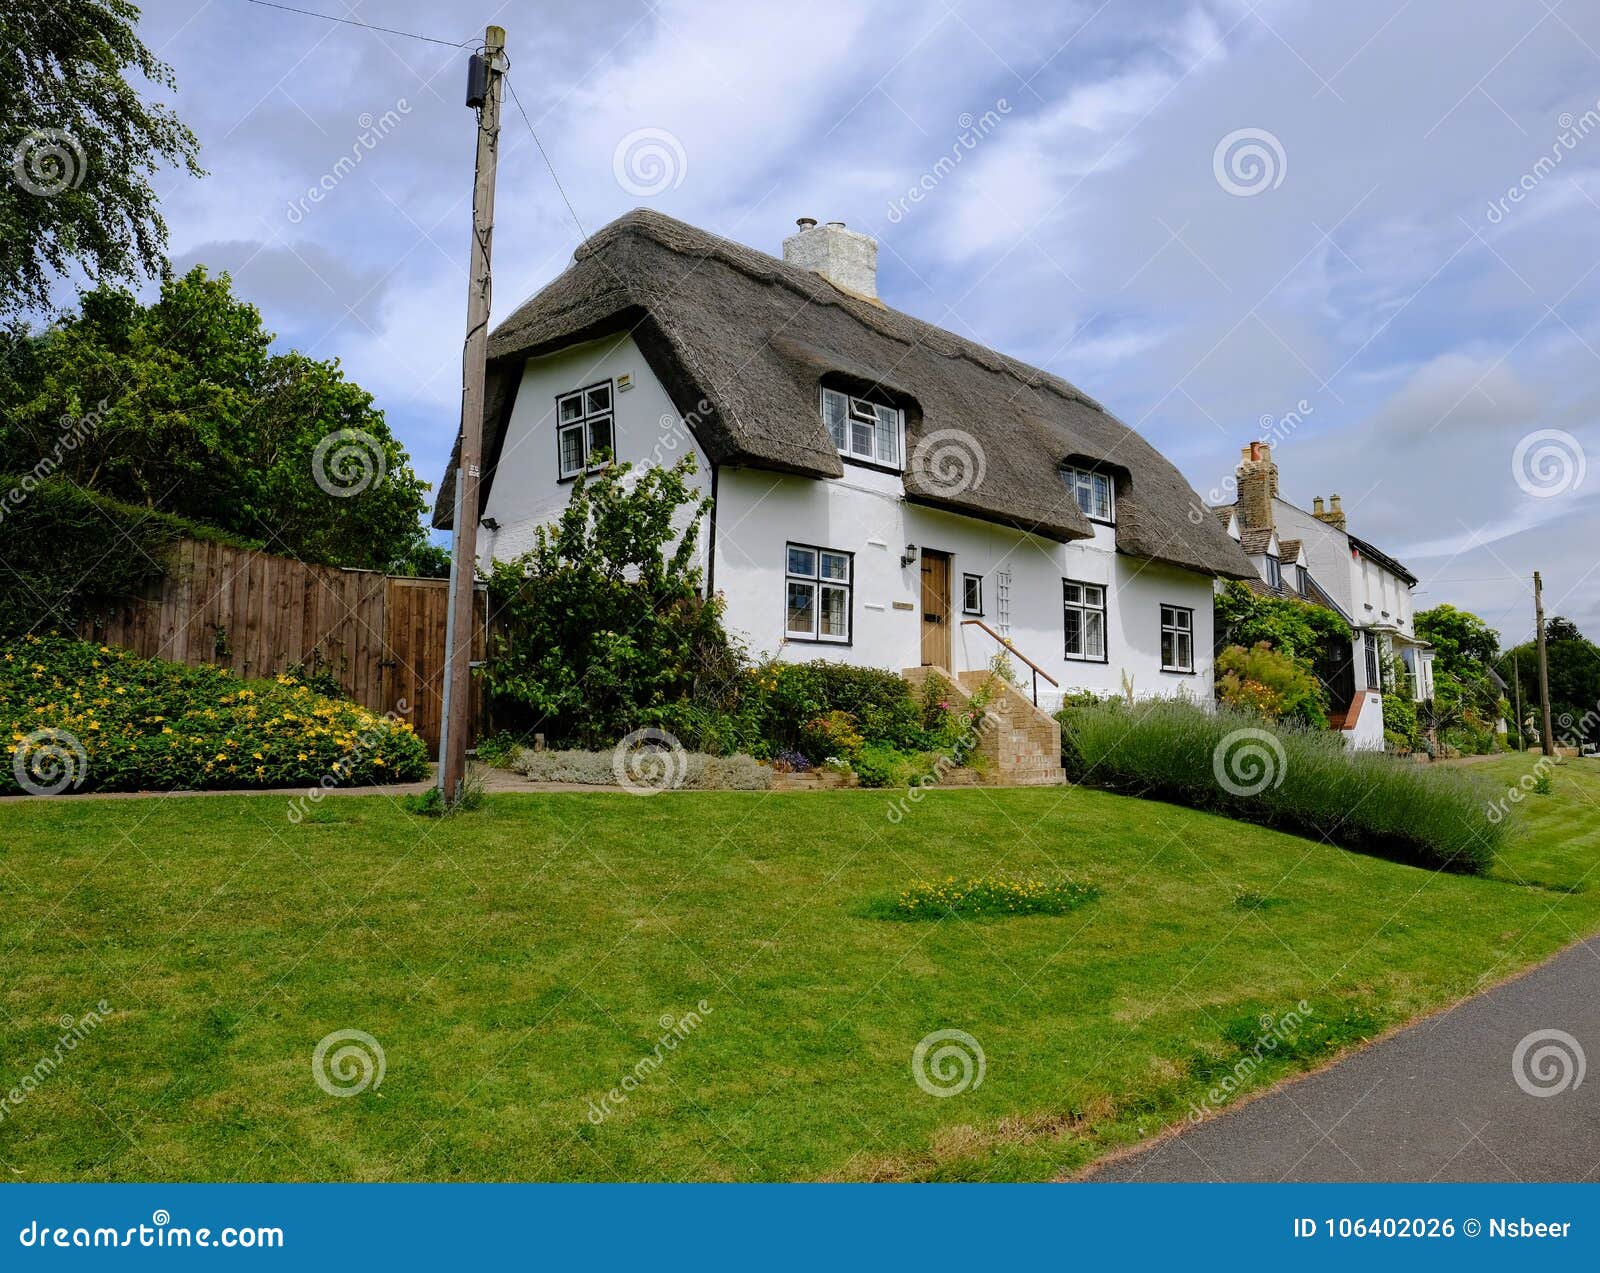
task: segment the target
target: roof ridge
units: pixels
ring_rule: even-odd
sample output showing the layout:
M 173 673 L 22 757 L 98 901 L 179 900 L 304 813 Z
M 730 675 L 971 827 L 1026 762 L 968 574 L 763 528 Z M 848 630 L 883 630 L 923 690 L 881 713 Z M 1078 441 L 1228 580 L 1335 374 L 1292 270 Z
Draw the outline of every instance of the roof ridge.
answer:
M 783 286 L 812 302 L 834 306 L 869 328 L 904 345 L 919 347 L 943 357 L 971 362 L 994 374 L 1008 375 L 1028 388 L 1043 389 L 1115 419 L 1100 402 L 1063 378 L 881 302 L 875 304 L 838 286 L 824 276 L 757 249 L 652 209 L 641 207 L 628 211 L 599 229 L 574 251 L 573 262 L 595 255 L 628 233 L 641 233 L 663 248 L 681 256 L 689 255 L 667 235 L 677 233 L 712 241 L 713 247 L 707 254 L 753 279 Z M 911 337 L 882 320 L 887 315 L 914 328 Z M 930 334 L 955 347 L 945 350 L 921 337 Z M 759 258 L 749 263 L 740 257 Z

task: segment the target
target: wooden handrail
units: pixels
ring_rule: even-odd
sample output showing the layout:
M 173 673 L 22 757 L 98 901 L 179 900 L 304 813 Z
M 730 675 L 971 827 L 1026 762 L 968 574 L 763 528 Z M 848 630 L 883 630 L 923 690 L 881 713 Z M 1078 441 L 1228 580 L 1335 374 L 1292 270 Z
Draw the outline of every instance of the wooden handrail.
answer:
M 1051 686 L 1059 688 L 1059 682 L 1016 648 L 1010 640 L 998 633 L 982 619 L 962 619 L 962 626 L 976 626 L 995 640 L 1009 653 L 1014 655 L 1030 668 L 1034 676 L 1033 701 L 1037 707 L 1037 683 L 1039 677 L 1043 677 Z

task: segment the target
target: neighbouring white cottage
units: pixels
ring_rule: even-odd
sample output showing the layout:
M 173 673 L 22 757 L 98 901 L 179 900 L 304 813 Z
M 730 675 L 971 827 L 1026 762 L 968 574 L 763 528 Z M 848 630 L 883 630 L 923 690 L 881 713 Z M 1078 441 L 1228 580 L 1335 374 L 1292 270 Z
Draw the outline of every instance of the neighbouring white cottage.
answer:
M 1315 497 L 1310 513 L 1280 497 L 1278 468 L 1268 442 L 1254 441 L 1244 446 L 1236 473 L 1237 503 L 1213 508 L 1225 531 L 1238 542 L 1257 572 L 1250 586 L 1272 595 L 1297 597 L 1331 609 L 1351 625 L 1352 643 L 1318 669 L 1331 699 L 1330 723 L 1354 749 L 1383 749 L 1382 692 L 1391 688 L 1396 663 L 1406 671 L 1412 697 L 1421 704 L 1433 700 L 1433 647 L 1415 633 L 1411 592 L 1419 580 L 1399 562 L 1349 531 L 1340 496 Z
M 876 296 L 876 241 L 838 224 L 802 220 L 779 260 L 649 210 L 633 211 L 598 232 L 559 277 L 513 313 L 490 337 L 479 560 L 510 559 L 529 548 L 535 527 L 559 515 L 574 480 L 600 451 L 636 465 L 667 464 L 692 451 L 714 508 L 700 538 L 706 587 L 725 596 L 727 625 L 754 651 L 790 660 L 828 659 L 895 670 L 940 667 L 958 676 L 984 669 L 1007 642 L 1025 683 L 1037 666 L 1039 706 L 1052 707 L 1070 690 L 1213 698 L 1213 581 L 1255 574 L 1239 546 L 1214 519 L 1187 516 L 1199 499 L 1173 466 L 1136 433 L 1071 384 L 885 306 Z M 435 509 L 434 526 L 452 526 L 454 459 Z

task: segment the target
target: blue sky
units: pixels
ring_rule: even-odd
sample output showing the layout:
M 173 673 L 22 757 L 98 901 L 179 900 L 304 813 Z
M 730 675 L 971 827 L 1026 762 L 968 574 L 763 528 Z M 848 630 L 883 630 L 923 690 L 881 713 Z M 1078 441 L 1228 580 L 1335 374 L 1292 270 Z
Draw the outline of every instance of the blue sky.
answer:
M 1202 494 L 1224 490 L 1241 445 L 1294 412 L 1276 451 L 1286 498 L 1341 493 L 1351 527 L 1421 575 L 1418 606 L 1447 600 L 1474 609 L 1516 641 L 1531 629 L 1530 572 L 1544 570 L 1548 605 L 1600 637 L 1600 466 L 1600 293 L 1600 8 L 1577 0 L 1199 3 L 657 3 L 617 0 L 571 5 L 303 0 L 302 7 L 464 42 L 492 21 L 507 27 L 513 84 L 585 230 L 643 203 L 773 253 L 801 214 L 843 221 L 880 238 L 880 292 L 886 302 L 1071 379 L 1164 449 Z M 473 130 L 462 100 L 464 51 L 229 0 L 147 0 L 142 33 L 179 76 L 176 106 L 200 136 L 208 177 L 163 183 L 175 261 L 229 269 L 284 342 L 343 364 L 375 396 L 424 477 L 437 481 L 457 426 Z M 563 269 L 581 235 L 515 106 L 507 106 L 495 242 L 497 319 Z

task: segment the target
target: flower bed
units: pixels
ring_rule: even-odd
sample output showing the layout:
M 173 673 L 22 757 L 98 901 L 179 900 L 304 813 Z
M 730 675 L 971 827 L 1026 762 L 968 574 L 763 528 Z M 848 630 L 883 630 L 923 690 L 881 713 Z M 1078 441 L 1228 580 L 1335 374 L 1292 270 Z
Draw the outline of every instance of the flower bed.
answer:
M 26 637 L 0 646 L 0 722 L 6 728 L 8 763 L 0 773 L 0 792 L 115 791 L 357 785 L 415 780 L 426 776 L 429 755 L 408 723 L 379 715 L 355 704 L 317 694 L 290 676 L 250 683 L 216 667 L 189 667 L 65 637 Z

